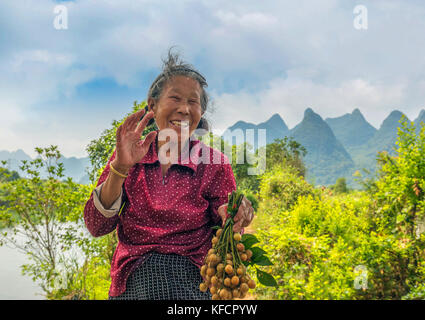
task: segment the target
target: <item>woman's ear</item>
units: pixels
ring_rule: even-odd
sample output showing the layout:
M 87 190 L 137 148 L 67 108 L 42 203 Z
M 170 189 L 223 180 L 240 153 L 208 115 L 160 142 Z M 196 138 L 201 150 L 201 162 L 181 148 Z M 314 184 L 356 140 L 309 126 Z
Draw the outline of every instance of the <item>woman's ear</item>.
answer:
M 153 111 L 153 109 L 155 105 L 155 100 L 153 98 L 149 98 L 147 102 L 148 112 Z

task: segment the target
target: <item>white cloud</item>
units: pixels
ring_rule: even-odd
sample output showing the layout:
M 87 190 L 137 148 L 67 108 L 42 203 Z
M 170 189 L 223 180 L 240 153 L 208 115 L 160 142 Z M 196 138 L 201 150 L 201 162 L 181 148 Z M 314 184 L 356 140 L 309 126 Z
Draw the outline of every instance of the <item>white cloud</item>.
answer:
M 405 85 L 401 84 L 388 85 L 374 84 L 365 79 L 353 79 L 345 81 L 334 87 L 325 85 L 295 76 L 288 78 L 280 78 L 271 80 L 267 89 L 254 93 L 243 91 L 231 94 L 215 94 L 214 99 L 217 105 L 217 109 L 213 116 L 214 129 L 221 132 L 231 125 L 235 123 L 235 119 L 239 119 L 257 124 L 267 120 L 275 113 L 279 113 L 287 125 L 291 129 L 302 120 L 304 110 L 310 107 L 324 119 L 328 117 L 337 117 L 347 113 L 351 113 L 355 108 L 359 108 L 367 120 L 378 129 L 382 121 L 388 114 L 388 106 L 397 106 L 403 101 Z

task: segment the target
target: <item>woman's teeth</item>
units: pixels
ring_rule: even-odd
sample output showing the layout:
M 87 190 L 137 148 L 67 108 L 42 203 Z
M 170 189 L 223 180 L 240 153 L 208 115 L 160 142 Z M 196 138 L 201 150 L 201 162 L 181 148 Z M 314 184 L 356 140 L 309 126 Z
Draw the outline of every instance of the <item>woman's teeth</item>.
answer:
M 170 121 L 172 124 L 180 127 L 185 127 L 189 126 L 189 122 L 187 121 Z

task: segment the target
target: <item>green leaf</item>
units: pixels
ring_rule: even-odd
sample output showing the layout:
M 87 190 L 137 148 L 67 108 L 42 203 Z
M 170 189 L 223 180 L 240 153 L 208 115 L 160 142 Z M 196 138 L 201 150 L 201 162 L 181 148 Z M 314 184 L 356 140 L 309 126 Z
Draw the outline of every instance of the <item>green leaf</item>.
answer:
M 243 234 L 242 237 L 241 241 L 244 245 L 245 249 L 249 249 L 250 248 L 255 244 L 259 242 L 259 241 L 254 235 L 250 234 Z
M 273 264 L 267 256 L 263 255 L 260 256 L 254 260 L 252 260 L 253 263 L 259 265 L 264 266 L 268 266 L 273 265 Z
M 250 250 L 251 250 L 253 254 L 251 258 L 251 259 L 254 263 L 258 259 L 265 254 L 268 254 L 264 250 L 258 247 L 251 247 Z
M 256 268 L 257 272 L 257 278 L 260 283 L 266 286 L 278 286 L 278 285 L 276 281 L 273 276 L 268 273 L 267 273 Z
M 212 227 L 211 228 L 211 229 L 216 230 L 220 229 L 222 227 L 218 226 L 214 226 Z

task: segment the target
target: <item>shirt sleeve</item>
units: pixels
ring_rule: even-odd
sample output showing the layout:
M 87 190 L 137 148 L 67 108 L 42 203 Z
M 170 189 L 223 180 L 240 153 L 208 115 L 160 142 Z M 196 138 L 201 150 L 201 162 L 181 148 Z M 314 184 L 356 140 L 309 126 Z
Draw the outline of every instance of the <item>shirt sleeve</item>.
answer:
M 236 183 L 231 165 L 227 163 L 219 165 L 220 167 L 213 176 L 210 184 L 208 188 L 206 197 L 209 202 L 209 211 L 214 225 L 222 225 L 222 220 L 218 212 L 218 208 L 222 205 L 228 203 L 228 194 L 235 190 L 236 190 Z
M 109 210 L 103 211 L 100 201 L 95 205 L 95 197 L 99 200 L 100 193 L 97 193 L 97 191 L 93 190 L 88 201 L 87 202 L 84 209 L 84 220 L 87 228 L 90 233 L 95 237 L 99 237 L 107 234 L 115 230 L 119 220 L 119 216 L 115 214 L 113 209 Z M 101 186 L 108 176 L 110 170 L 109 165 L 114 159 L 116 154 L 115 150 L 112 156 L 111 156 L 97 183 L 97 188 L 101 189 Z M 113 205 L 116 205 L 117 201 L 122 199 L 117 199 Z M 122 197 L 122 189 L 120 195 Z
M 108 218 L 112 217 L 118 213 L 120 209 L 122 201 L 122 193 L 123 195 L 122 188 L 119 197 L 115 201 L 110 208 L 111 209 L 105 209 L 103 205 L 100 200 L 101 198 L 101 191 L 104 184 L 104 182 L 101 183 L 101 184 L 96 187 L 93 191 L 93 198 L 96 209 L 106 217 Z

